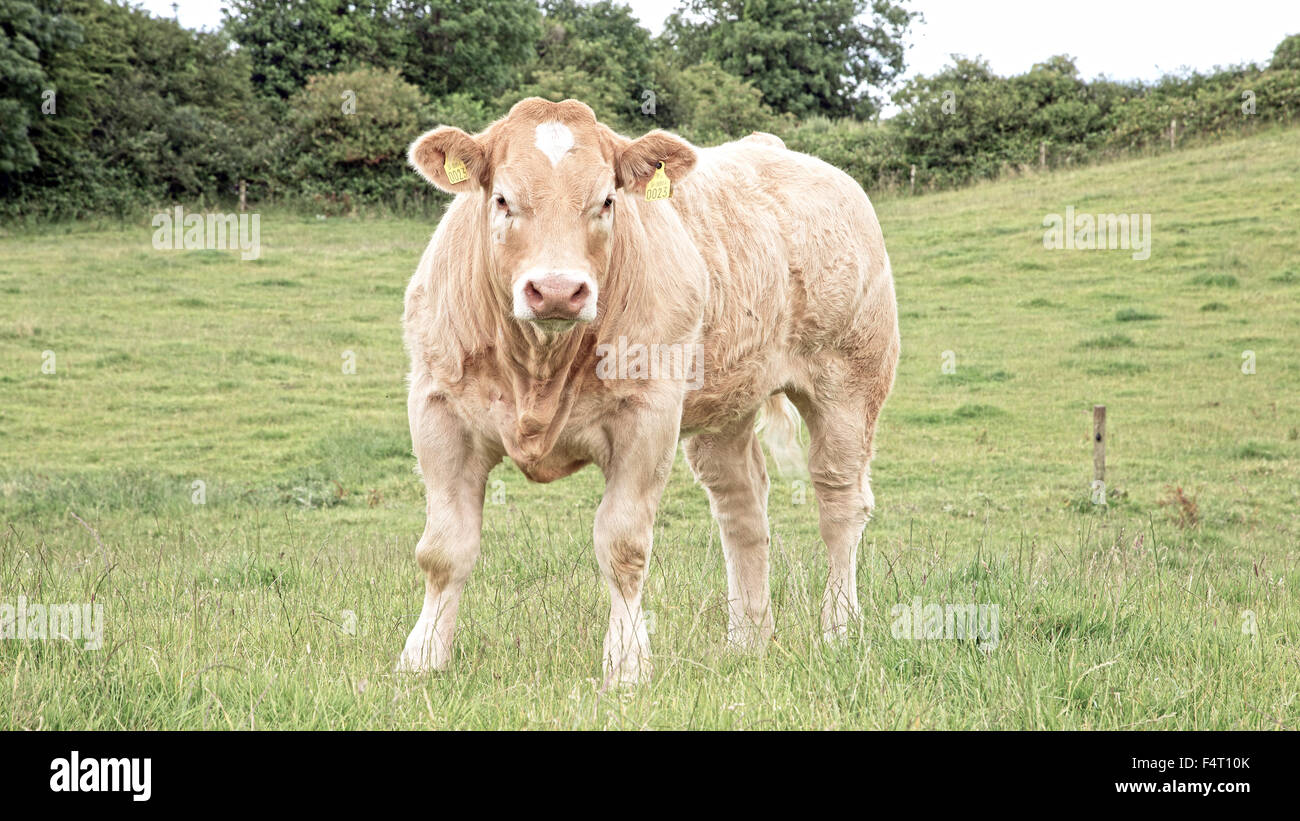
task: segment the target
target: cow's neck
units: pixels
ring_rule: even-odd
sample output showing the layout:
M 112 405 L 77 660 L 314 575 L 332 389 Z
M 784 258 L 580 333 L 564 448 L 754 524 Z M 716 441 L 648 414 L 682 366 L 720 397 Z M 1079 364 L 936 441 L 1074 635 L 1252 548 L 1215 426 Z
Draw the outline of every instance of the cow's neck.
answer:
M 513 430 L 501 432 L 511 457 L 522 464 L 534 464 L 550 453 L 566 423 L 582 383 L 584 364 L 594 353 L 596 335 L 584 324 L 560 333 L 544 333 L 531 324 L 512 323 L 501 331 L 505 337 L 498 347 L 501 365 L 512 392 L 515 416 Z

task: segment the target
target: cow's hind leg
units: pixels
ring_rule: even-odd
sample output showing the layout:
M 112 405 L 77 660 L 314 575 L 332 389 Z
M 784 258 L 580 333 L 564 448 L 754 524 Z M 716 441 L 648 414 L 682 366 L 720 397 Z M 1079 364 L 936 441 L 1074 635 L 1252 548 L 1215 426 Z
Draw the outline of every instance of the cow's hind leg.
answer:
M 828 551 L 829 573 L 822 604 L 821 623 L 824 637 L 834 639 L 846 635 L 849 625 L 859 618 L 856 573 L 858 543 L 874 506 L 869 467 L 872 454 L 872 443 L 880 402 L 850 391 L 832 393 L 837 399 L 813 403 L 795 400 L 808 425 L 811 437 L 809 468 L 818 501 L 820 533 Z
M 723 432 L 697 435 L 686 443 L 686 454 L 692 470 L 707 492 L 712 512 L 719 525 L 728 581 L 729 643 L 741 648 L 754 649 L 762 647 L 774 632 L 769 590 L 769 532 L 767 514 L 769 482 L 763 454 L 754 431 L 753 419 L 751 415 Z

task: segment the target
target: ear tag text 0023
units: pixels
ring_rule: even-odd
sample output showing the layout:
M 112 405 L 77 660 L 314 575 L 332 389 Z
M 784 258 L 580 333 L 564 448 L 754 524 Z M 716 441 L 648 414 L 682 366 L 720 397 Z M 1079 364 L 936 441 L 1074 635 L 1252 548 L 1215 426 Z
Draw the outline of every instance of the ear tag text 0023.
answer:
M 466 166 L 460 159 L 446 154 L 444 161 L 444 170 L 448 179 L 449 183 L 454 184 L 461 182 L 467 179 L 468 175 Z
M 652 201 L 666 199 L 671 197 L 671 183 L 665 172 L 663 162 L 659 162 L 656 170 L 645 189 L 645 201 Z

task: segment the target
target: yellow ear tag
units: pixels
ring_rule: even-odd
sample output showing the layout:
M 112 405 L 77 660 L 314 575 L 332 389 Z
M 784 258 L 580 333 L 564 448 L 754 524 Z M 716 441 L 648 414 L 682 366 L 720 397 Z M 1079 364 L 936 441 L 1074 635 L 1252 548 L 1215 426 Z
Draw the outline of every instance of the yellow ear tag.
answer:
M 666 199 L 671 197 L 671 183 L 665 172 L 663 162 L 659 162 L 656 170 L 645 189 L 645 201 L 652 201 Z
M 449 182 L 453 184 L 461 182 L 467 179 L 468 175 L 466 166 L 460 159 L 446 154 L 444 161 L 444 170 Z

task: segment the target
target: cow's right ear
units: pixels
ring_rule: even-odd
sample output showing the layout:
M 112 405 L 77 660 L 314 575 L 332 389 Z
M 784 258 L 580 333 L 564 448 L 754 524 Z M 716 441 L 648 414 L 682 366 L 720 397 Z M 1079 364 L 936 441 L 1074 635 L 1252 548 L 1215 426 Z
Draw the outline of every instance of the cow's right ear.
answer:
M 484 148 L 476 138 L 453 126 L 441 126 L 425 133 L 411 144 L 408 154 L 410 165 L 436 187 L 449 193 L 456 194 L 476 190 L 487 185 L 489 180 L 487 155 Z

